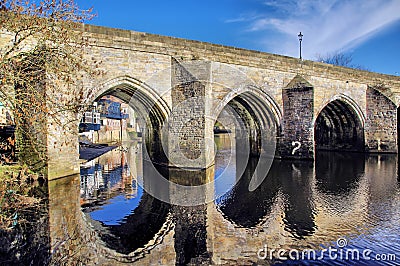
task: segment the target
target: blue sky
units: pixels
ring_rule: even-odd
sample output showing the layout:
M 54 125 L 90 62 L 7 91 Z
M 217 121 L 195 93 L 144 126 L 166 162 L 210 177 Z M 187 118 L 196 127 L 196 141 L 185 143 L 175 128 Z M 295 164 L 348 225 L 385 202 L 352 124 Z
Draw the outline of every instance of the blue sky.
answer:
M 297 57 L 299 56 L 299 43 L 297 35 L 300 31 L 304 34 L 302 46 L 304 59 L 314 60 L 318 56 L 339 51 L 353 54 L 353 64 L 361 65 L 371 71 L 394 75 L 400 75 L 400 0 L 204 0 L 200 1 L 190 0 L 148 1 L 140 0 L 116 0 L 112 1 L 90 0 L 76 0 L 80 7 L 85 8 L 93 7 L 97 17 L 88 23 L 92 24 L 158 34 L 196 40 Z

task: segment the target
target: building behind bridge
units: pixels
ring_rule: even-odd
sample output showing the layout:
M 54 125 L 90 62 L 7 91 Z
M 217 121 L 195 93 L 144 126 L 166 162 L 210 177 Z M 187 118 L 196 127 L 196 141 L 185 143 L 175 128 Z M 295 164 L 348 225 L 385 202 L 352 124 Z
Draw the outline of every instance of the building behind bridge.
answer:
M 119 142 L 135 138 L 141 135 L 139 126 L 137 122 L 135 111 L 127 104 L 123 102 L 119 99 L 113 96 L 108 95 L 103 97 L 96 102 L 93 103 L 92 109 L 84 113 L 79 126 L 80 135 L 84 135 L 90 140 L 95 143 L 106 143 Z

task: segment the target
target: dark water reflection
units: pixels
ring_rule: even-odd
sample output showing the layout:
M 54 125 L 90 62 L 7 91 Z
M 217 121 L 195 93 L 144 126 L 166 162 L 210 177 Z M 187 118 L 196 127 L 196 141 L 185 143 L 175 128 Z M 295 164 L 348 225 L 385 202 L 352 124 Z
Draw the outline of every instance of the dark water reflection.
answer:
M 220 195 L 222 190 L 228 192 L 209 205 L 189 207 L 173 206 L 155 199 L 136 185 L 137 177 L 142 176 L 146 181 L 146 169 L 141 168 L 140 145 L 129 146 L 128 152 L 115 151 L 98 159 L 90 171 L 83 170 L 81 176 L 81 203 L 83 211 L 107 246 L 123 254 L 129 254 L 149 243 L 165 224 L 172 221 L 174 226 L 170 229 L 173 237 L 162 244 L 173 247 L 175 255 L 170 264 L 204 263 L 225 264 L 271 264 L 291 264 L 287 261 L 260 259 L 256 252 L 265 245 L 272 248 L 299 249 L 312 248 L 318 250 L 335 245 L 338 238 L 343 237 L 349 242 L 346 248 L 372 249 L 374 253 L 397 254 L 397 262 L 379 262 L 379 264 L 393 265 L 400 262 L 400 185 L 398 175 L 398 157 L 394 155 L 365 155 L 354 153 L 318 153 L 314 162 L 308 161 L 275 160 L 265 180 L 256 190 L 249 192 L 248 186 L 258 161 L 255 157 L 250 159 L 243 176 L 237 176 L 235 166 L 226 167 L 234 155 L 223 140 L 219 139 L 215 168 L 195 180 L 208 180 L 210 173 L 216 178 L 223 173 L 228 173 L 231 178 L 217 185 L 212 193 Z M 369 264 L 364 260 L 350 261 L 331 260 L 328 256 L 321 261 L 302 261 L 304 265 L 325 264 L 339 265 L 344 264 Z M 193 173 L 173 172 L 165 170 L 169 178 L 176 179 L 193 176 Z M 166 253 L 153 255 L 167 258 Z M 115 162 L 110 168 L 110 161 Z
M 279 173 L 278 164 L 276 161 L 271 168 L 269 176 L 265 179 L 269 180 L 265 182 L 253 192 L 249 192 L 248 187 L 258 161 L 257 159 L 251 159 L 248 163 L 245 172 L 232 190 L 217 200 L 217 205 L 224 215 L 226 219 L 239 226 L 250 228 L 255 226 L 267 215 L 271 212 L 272 205 L 279 190 Z
M 333 195 L 345 195 L 351 194 L 352 190 L 357 189 L 359 180 L 365 173 L 365 164 L 366 158 L 363 154 L 353 153 L 338 153 L 318 152 L 316 160 L 316 171 L 317 189 L 322 193 Z
M 316 210 L 313 198 L 313 187 L 315 183 L 315 190 L 323 195 L 327 205 L 335 206 L 337 199 L 349 197 L 359 185 L 359 181 L 365 172 L 365 155 L 353 153 L 322 153 L 318 154 L 316 162 L 306 161 L 275 160 L 264 182 L 253 192 L 248 192 L 248 186 L 258 162 L 256 158 L 251 158 L 244 174 L 236 186 L 228 193 L 218 200 L 218 206 L 226 218 L 238 225 L 249 228 L 254 227 L 268 215 L 278 195 L 284 197 L 284 220 L 285 230 L 291 233 L 294 238 L 301 238 L 310 235 L 316 230 L 315 217 Z

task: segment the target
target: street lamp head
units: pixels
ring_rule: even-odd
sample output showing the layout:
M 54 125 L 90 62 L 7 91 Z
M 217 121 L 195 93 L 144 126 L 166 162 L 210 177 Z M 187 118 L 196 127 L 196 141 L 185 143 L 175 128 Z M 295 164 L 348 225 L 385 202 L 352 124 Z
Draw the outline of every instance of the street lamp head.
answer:
M 301 43 L 303 36 L 304 35 L 300 32 L 298 35 L 299 40 Z

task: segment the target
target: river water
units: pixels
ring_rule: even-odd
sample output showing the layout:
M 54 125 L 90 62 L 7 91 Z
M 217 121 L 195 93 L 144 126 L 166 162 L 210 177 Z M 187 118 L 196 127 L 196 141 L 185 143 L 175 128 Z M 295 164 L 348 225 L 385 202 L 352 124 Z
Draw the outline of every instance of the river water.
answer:
M 318 152 L 315 161 L 275 160 L 266 178 L 256 190 L 249 192 L 248 185 L 258 161 L 254 158 L 250 159 L 243 175 L 237 176 L 235 164 L 230 163 L 235 155 L 230 146 L 230 142 L 222 135 L 216 135 L 216 142 L 218 149 L 215 161 L 215 166 L 203 173 L 204 180 L 217 179 L 223 172 L 228 178 L 216 184 L 212 193 L 222 196 L 207 204 L 189 207 L 171 205 L 154 198 L 141 187 L 138 180 L 146 180 L 146 169 L 143 165 L 141 143 L 131 142 L 81 166 L 80 187 L 80 205 L 84 216 L 105 246 L 130 261 L 143 265 L 151 262 L 161 265 L 209 264 L 224 265 L 317 265 L 400 265 L 400 182 L 397 155 L 368 155 L 353 153 Z

